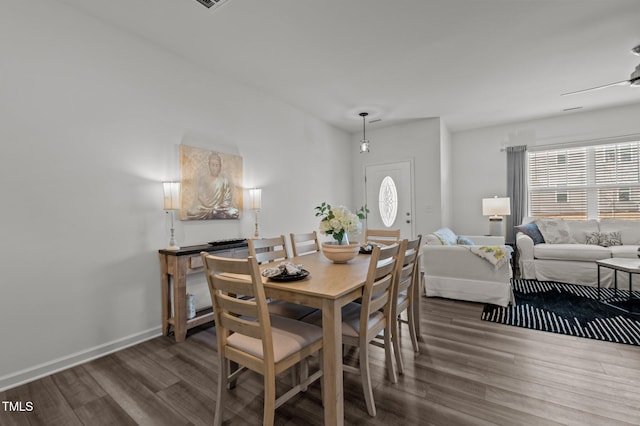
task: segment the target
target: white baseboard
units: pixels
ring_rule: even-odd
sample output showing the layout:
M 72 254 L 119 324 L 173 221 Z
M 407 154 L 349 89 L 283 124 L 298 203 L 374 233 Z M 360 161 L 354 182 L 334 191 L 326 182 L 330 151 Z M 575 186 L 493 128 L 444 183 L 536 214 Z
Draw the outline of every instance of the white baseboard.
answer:
M 160 326 L 138 333 L 110 342 L 72 354 L 13 373 L 0 377 L 0 392 L 38 379 L 66 369 L 92 360 L 140 343 L 162 335 Z

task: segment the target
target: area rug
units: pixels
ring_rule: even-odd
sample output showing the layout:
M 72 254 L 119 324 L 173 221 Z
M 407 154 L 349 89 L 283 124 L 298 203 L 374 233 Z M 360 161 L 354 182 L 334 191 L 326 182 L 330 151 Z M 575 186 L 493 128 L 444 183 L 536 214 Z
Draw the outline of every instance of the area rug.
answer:
M 535 280 L 513 279 L 512 284 L 516 301 L 515 306 L 502 307 L 489 304 L 485 305 L 481 318 L 487 321 L 568 335 L 640 346 L 640 315 L 628 314 L 599 302 L 596 288 L 592 287 L 554 282 L 540 282 Z M 601 289 L 603 298 L 612 298 L 611 304 L 624 303 L 628 298 L 628 291 L 619 290 L 616 298 L 613 289 Z M 640 312 L 640 301 L 634 300 L 633 312 Z M 640 292 L 634 290 L 633 296 L 640 299 Z

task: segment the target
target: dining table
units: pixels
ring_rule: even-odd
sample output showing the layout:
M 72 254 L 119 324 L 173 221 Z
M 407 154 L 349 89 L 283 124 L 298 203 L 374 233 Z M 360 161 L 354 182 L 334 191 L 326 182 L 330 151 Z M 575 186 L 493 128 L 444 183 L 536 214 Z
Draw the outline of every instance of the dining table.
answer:
M 265 293 L 267 297 L 316 308 L 322 310 L 323 358 L 324 425 L 344 425 L 344 410 L 342 340 L 342 307 L 362 296 L 371 255 L 359 254 L 347 263 L 335 263 L 324 257 L 320 251 L 314 253 L 297 256 L 288 260 L 309 272 L 308 276 L 301 280 L 282 282 L 263 277 Z M 268 264 L 260 266 L 262 270 L 270 266 Z

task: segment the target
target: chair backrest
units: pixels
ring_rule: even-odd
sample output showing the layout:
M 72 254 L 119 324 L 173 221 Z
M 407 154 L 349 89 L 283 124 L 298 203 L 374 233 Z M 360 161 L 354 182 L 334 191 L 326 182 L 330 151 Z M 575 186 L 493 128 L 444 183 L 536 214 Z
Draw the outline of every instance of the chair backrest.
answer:
M 267 263 L 282 260 L 288 259 L 288 255 L 286 249 L 284 234 L 278 237 L 257 239 L 255 238 L 248 240 L 249 255 L 255 257 L 259 264 Z
M 360 322 L 360 330 L 367 330 L 368 326 L 369 317 L 371 313 L 382 309 L 387 319 L 390 315 L 390 300 L 391 300 L 396 270 L 396 265 L 398 258 L 400 247 L 399 243 L 387 246 L 375 246 L 372 253 L 362 299 L 362 304 Z
M 316 231 L 312 231 L 314 232 L 297 234 L 291 233 L 290 235 L 292 251 L 294 257 L 299 255 L 308 254 L 316 252 L 320 250 Z
M 372 242 L 386 245 L 395 243 L 400 241 L 400 229 L 390 230 L 384 230 L 368 229 L 368 227 L 365 231 L 365 242 Z
M 227 346 L 227 339 L 231 332 L 251 337 L 262 341 L 262 351 L 265 362 L 273 361 L 273 344 L 269 314 L 262 281 L 257 261 L 253 256 L 243 259 L 220 257 L 203 252 L 201 254 L 212 302 L 215 318 L 219 352 L 228 356 L 230 350 Z M 251 295 L 251 299 L 237 298 L 235 294 Z
M 420 234 L 417 238 L 410 240 L 402 240 L 400 248 L 400 253 L 398 257 L 399 264 L 396 273 L 396 277 L 393 294 L 394 300 L 398 300 L 399 295 L 404 291 L 409 292 L 412 285 L 414 285 L 417 276 L 418 266 L 418 256 L 422 237 Z

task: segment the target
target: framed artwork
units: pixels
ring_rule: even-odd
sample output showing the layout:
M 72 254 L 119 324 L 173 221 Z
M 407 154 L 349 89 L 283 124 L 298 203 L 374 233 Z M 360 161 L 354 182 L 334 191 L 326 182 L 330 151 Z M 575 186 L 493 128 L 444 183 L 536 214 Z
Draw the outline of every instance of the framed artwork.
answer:
M 243 206 L 242 173 L 242 157 L 184 145 L 180 145 L 181 191 L 181 199 L 180 220 L 189 220 L 238 219 Z

